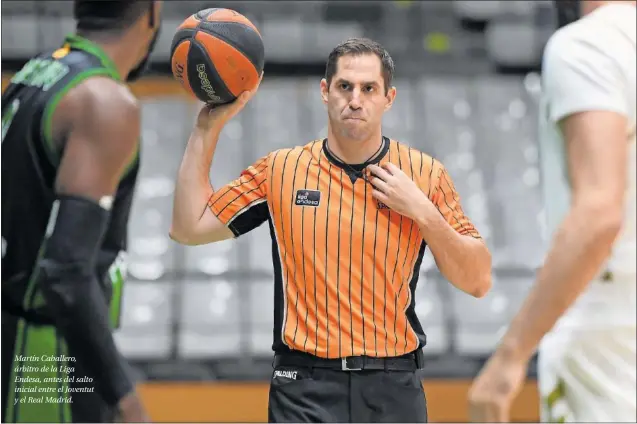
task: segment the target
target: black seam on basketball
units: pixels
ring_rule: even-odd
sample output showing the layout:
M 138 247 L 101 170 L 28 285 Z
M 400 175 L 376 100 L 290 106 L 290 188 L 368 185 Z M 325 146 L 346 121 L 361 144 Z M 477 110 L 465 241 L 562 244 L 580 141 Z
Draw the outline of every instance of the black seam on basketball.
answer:
M 219 8 L 209 8 L 200 11 L 193 15 L 194 16 L 198 19 L 203 22 L 204 21 L 208 18 L 207 17 L 214 13 L 216 11 L 221 9 Z M 203 13 L 203 12 L 207 12 L 207 14 L 205 16 L 199 15 Z
M 249 53 L 244 50 L 242 46 L 234 42 L 213 29 L 213 27 L 206 28 L 206 24 L 227 24 L 238 25 L 249 30 L 260 38 L 261 38 L 260 34 L 254 30 L 251 26 L 241 23 L 231 21 L 227 22 L 223 21 L 217 21 L 211 22 L 207 21 L 202 23 L 202 27 L 208 30 L 207 34 L 216 38 L 226 43 L 231 46 L 245 57 L 254 67 L 258 75 L 263 69 L 264 63 L 259 64 L 255 62 L 254 58 L 251 58 Z M 261 55 L 261 61 L 264 62 L 264 52 L 262 51 L 257 53 Z
M 171 57 L 173 56 L 177 47 L 183 42 L 193 38 L 196 33 L 196 28 L 194 29 L 183 29 L 177 32 L 173 38 L 171 45 L 170 53 Z M 179 37 L 176 36 L 179 35 Z
M 190 62 L 190 53 L 192 49 L 193 43 L 195 39 L 196 33 L 199 28 L 199 26 L 201 22 L 201 20 L 199 20 L 199 22 L 196 27 L 192 29 L 192 33 L 190 36 L 188 50 L 186 54 L 186 67 L 185 72 L 187 76 L 188 80 L 188 85 L 190 90 L 193 94 L 197 94 L 194 89 L 190 77 L 188 70 L 188 69 Z M 199 19 L 194 14 L 195 19 Z
M 225 37 L 217 37 L 222 39 L 232 46 L 238 51 L 252 63 L 258 74 L 259 69 L 263 70 L 263 64 L 260 65 L 254 62 L 253 58 L 250 58 L 248 54 L 239 47 L 241 46 L 236 45 L 230 40 L 225 39 Z M 244 23 L 229 21 L 231 22 L 218 22 L 221 23 L 230 23 L 242 26 L 253 32 L 261 38 L 260 33 L 251 26 Z M 264 57 L 264 55 L 261 56 Z
M 193 44 L 196 40 L 195 39 L 197 31 L 200 29 L 200 26 L 203 21 L 201 20 L 199 20 L 199 22 L 196 27 L 195 26 L 194 32 L 191 38 L 191 42 L 189 46 L 188 52 L 188 56 L 189 58 L 190 54 Z
M 211 85 L 214 89 L 214 94 L 222 100 L 214 103 L 224 103 L 232 101 L 236 98 L 228 88 L 216 69 L 204 46 L 193 38 L 191 44 L 188 61 L 189 62 L 188 71 L 188 76 L 192 90 L 195 92 L 200 99 L 204 99 L 209 98 L 208 94 L 201 86 L 201 84 L 193 84 L 194 81 L 200 81 L 197 69 L 197 63 L 203 64 L 207 68 L 205 73 Z M 197 60 L 191 63 L 192 55 L 199 56 Z M 197 52 L 192 48 L 197 47 Z M 214 101 L 211 98 L 210 102 Z
M 217 34 L 211 34 L 206 32 L 206 34 L 217 39 L 226 43 L 232 47 L 244 57 L 254 68 L 257 74 L 259 74 L 259 69 L 246 53 L 236 45 L 229 40 L 224 37 L 220 36 Z
M 187 76 L 188 80 L 188 85 L 190 90 L 193 94 L 195 93 L 190 76 L 188 70 L 190 63 L 190 53 L 192 49 L 194 39 L 194 35 L 187 41 L 189 41 L 188 52 L 187 50 L 186 57 L 186 67 L 185 72 Z

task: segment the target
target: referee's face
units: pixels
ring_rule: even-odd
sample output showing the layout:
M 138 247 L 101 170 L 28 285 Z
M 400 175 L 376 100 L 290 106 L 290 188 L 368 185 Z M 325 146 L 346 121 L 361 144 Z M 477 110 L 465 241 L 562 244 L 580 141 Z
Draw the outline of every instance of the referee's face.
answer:
M 342 137 L 353 140 L 366 140 L 380 129 L 384 112 L 390 108 L 395 96 L 395 88 L 385 89 L 381 61 L 375 54 L 364 54 L 360 55 L 345 55 L 338 59 L 336 71 L 328 88 L 326 80 L 321 80 L 321 89 L 323 100 L 327 105 L 329 122 L 333 131 Z

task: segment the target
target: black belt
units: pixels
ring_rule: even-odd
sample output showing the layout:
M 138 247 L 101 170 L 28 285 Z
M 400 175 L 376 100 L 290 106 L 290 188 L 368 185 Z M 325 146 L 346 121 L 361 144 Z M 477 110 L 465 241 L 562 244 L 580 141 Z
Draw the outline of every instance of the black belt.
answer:
M 301 367 L 310 368 L 323 368 L 346 371 L 378 370 L 391 371 L 415 371 L 423 368 L 424 364 L 422 351 L 420 349 L 415 352 L 397 357 L 390 357 L 384 358 L 365 356 L 354 356 L 332 359 L 322 358 L 306 353 L 301 352 L 279 353 L 275 354 L 273 365 L 275 368 L 281 366 Z

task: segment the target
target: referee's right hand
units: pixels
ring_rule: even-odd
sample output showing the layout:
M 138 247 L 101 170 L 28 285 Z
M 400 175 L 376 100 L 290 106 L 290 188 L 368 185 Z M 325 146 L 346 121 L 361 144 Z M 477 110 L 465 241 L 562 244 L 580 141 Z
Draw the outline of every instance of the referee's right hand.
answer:
M 224 127 L 226 123 L 240 112 L 248 102 L 256 93 L 259 87 L 263 77 L 263 72 L 258 83 L 252 90 L 243 92 L 231 103 L 221 105 L 207 104 L 200 110 L 197 120 L 197 130 L 207 131 L 213 129 L 220 131 Z

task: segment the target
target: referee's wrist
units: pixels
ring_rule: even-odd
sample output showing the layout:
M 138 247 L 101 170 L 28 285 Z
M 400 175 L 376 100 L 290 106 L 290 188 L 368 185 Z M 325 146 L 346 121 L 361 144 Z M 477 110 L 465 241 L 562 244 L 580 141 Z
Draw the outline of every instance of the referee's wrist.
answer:
M 414 202 L 413 212 L 411 218 L 421 227 L 427 228 L 431 228 L 436 222 L 441 220 L 444 221 L 440 212 L 427 197 L 423 195 L 421 198 Z

